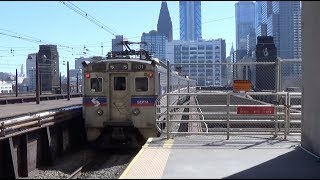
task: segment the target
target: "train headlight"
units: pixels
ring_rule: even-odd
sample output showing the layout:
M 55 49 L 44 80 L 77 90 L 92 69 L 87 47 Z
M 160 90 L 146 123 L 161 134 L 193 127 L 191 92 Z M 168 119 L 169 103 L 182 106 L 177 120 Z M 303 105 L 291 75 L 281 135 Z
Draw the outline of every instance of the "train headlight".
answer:
M 137 116 L 140 112 L 140 110 L 136 108 L 137 109 L 133 109 L 132 111 L 133 115 Z
M 99 109 L 98 108 L 97 113 L 100 117 L 101 116 L 103 115 L 103 110 Z

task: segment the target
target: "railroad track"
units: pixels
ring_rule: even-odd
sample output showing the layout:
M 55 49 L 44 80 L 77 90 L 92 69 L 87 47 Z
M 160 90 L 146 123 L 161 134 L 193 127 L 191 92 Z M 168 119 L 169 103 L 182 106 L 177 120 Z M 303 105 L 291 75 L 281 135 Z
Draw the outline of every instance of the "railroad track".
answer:
M 97 152 L 97 153 L 93 158 L 83 165 L 79 167 L 68 176 L 67 179 L 80 179 L 82 175 L 87 176 L 89 172 L 94 171 L 98 171 L 106 163 L 111 167 L 118 163 L 113 160 L 116 159 L 122 161 L 131 161 L 127 158 L 131 159 L 138 153 L 139 149 L 135 149 L 135 150 L 128 148 L 130 149 L 120 149 L 114 150 L 116 149 L 108 150 L 104 150 Z M 129 157 L 124 157 L 127 155 Z
M 88 171 L 96 169 L 107 161 L 114 153 L 109 151 L 105 151 L 103 152 L 98 152 L 93 159 L 92 159 L 86 164 L 81 166 L 77 169 L 70 175 L 66 178 L 69 179 L 76 179 L 80 177 L 83 172 L 88 172 Z

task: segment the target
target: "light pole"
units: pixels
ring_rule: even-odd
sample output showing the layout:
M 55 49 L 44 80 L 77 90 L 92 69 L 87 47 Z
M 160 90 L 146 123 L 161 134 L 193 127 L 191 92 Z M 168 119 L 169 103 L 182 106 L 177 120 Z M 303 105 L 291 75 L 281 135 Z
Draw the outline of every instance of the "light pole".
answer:
M 37 52 L 36 57 L 36 104 L 39 104 L 40 102 L 40 89 L 39 85 L 40 87 L 39 70 L 39 57 Z
M 70 81 L 69 66 L 69 61 L 67 61 L 67 97 L 69 101 L 70 99 Z
M 18 73 L 16 68 L 16 77 L 15 81 L 16 79 L 15 85 L 16 83 L 15 89 L 16 93 L 16 97 L 18 97 Z
M 77 81 L 76 85 L 77 83 L 76 92 L 79 93 L 79 85 L 78 72 L 77 75 Z
M 59 76 L 60 78 L 59 84 L 60 88 L 60 94 L 62 94 L 62 88 L 61 84 L 62 82 L 61 77 L 62 79 L 61 75 L 61 71 Z

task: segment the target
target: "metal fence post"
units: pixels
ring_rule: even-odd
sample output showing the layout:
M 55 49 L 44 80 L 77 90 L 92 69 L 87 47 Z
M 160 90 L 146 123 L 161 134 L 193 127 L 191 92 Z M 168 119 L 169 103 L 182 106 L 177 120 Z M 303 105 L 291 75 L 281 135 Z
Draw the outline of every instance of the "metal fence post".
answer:
M 278 109 L 276 105 L 272 105 L 276 108 L 274 108 L 275 110 L 275 115 L 274 113 L 275 117 L 275 121 L 274 119 L 275 123 L 275 135 L 273 136 L 277 137 L 278 135 Z
M 285 126 L 284 139 L 286 140 L 287 139 L 288 129 L 288 105 L 287 107 L 288 101 L 288 92 L 286 93 L 285 106 L 284 104 L 285 108 L 284 106 L 285 114 Z
M 227 140 L 229 140 L 230 132 L 230 93 L 228 93 L 227 96 Z
M 280 58 L 279 60 L 278 65 L 279 73 L 278 71 L 279 77 L 279 83 L 278 81 L 279 84 L 278 85 L 279 91 L 282 91 L 282 72 L 281 74 L 282 68 L 282 62 Z
M 279 81 L 280 77 L 280 72 L 279 63 L 279 59 L 276 59 L 275 66 L 275 79 L 276 77 L 275 82 L 275 92 L 279 92 L 280 90 L 279 86 L 280 82 L 279 84 L 280 79 Z
M 288 116 L 287 114 L 288 118 L 288 134 L 286 135 L 290 135 L 290 127 L 291 117 L 290 112 L 291 114 L 290 110 L 291 106 L 291 96 L 289 92 L 288 93 L 288 106 L 287 104 Z
M 170 126 L 169 122 L 170 124 L 169 119 L 170 118 L 169 111 L 169 104 L 170 106 L 169 100 L 170 84 L 170 63 L 171 62 L 167 61 L 167 90 L 166 94 L 167 100 L 167 112 L 166 116 L 167 132 L 167 140 L 171 139 L 170 138 Z

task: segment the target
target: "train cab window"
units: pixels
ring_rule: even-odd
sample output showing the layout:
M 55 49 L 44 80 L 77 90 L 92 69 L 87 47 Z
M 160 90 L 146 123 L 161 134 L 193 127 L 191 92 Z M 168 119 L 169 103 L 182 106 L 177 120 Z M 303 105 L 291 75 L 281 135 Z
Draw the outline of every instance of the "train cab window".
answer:
M 148 78 L 144 77 L 139 77 L 135 79 L 135 83 L 136 91 L 139 92 L 144 91 L 148 91 Z
M 124 77 L 114 77 L 114 90 L 122 91 L 126 90 L 126 78 Z
M 91 81 L 91 92 L 101 92 L 102 90 L 102 78 L 92 78 Z

